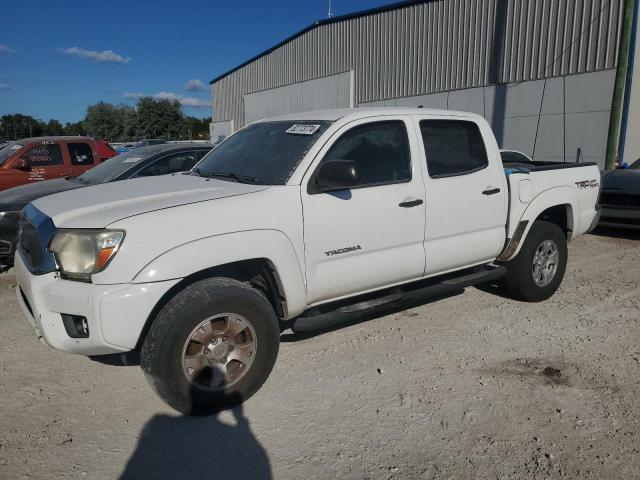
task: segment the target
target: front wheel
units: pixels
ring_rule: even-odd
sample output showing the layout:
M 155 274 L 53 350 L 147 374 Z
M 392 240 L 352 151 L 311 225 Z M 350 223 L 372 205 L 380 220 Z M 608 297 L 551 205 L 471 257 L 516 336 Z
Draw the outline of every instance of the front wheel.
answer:
M 232 279 L 215 278 L 198 282 L 182 290 L 161 309 L 153 323 L 143 345 L 141 353 L 141 366 L 152 386 L 163 400 L 180 412 L 198 415 L 210 414 L 238 405 L 255 393 L 268 378 L 278 354 L 280 330 L 273 308 L 261 293 L 247 285 Z
M 567 250 L 566 237 L 560 228 L 553 223 L 542 221 L 535 221 L 532 226 L 518 255 L 512 260 L 505 263 L 507 274 L 505 280 L 508 293 L 516 299 L 531 302 L 537 302 L 545 300 L 552 296 L 560 286 L 565 272 L 567 260 Z

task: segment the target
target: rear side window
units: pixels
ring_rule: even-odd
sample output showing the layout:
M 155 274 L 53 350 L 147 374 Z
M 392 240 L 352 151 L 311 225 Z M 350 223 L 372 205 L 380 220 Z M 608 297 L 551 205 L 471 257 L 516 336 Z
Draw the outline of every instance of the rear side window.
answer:
M 59 144 L 55 143 L 45 143 L 41 144 L 35 145 L 21 157 L 26 159 L 31 167 L 46 167 L 50 166 L 63 165 L 63 158 L 61 149 Z
M 355 127 L 343 134 L 334 144 L 326 155 L 324 160 L 346 159 L 356 163 L 360 178 L 360 186 L 368 186 L 411 181 L 411 159 L 408 138 L 404 121 L 386 121 L 366 124 Z
M 488 161 L 485 147 L 479 127 L 474 122 L 453 120 L 424 120 L 419 123 L 425 151 L 427 167 L 430 177 L 435 178 L 468 174 L 483 169 L 488 165 Z
M 94 163 L 93 153 L 89 144 L 83 143 L 69 143 L 68 146 L 72 165 L 90 165 Z

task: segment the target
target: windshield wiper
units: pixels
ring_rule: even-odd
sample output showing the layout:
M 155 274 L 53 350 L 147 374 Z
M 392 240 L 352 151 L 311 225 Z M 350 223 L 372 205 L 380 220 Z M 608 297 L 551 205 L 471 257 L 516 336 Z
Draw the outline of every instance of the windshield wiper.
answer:
M 253 177 L 240 174 L 233 172 L 217 172 L 205 173 L 198 171 L 197 173 L 201 175 L 201 176 L 205 176 L 209 178 L 228 178 L 233 179 L 240 183 L 256 183 L 257 179 Z

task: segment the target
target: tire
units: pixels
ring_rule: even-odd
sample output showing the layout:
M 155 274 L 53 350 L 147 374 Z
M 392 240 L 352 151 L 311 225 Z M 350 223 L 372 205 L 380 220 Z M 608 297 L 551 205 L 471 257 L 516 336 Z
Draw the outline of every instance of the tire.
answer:
M 516 299 L 529 302 L 539 302 L 550 298 L 558 289 L 562 281 L 566 269 L 567 257 L 567 247 L 566 238 L 562 230 L 555 224 L 544 221 L 535 221 L 532 226 L 518 255 L 512 260 L 505 263 L 507 274 L 505 278 L 506 289 L 509 295 Z M 534 267 L 534 260 L 538 251 L 543 254 L 540 265 L 547 263 L 547 268 Z M 543 256 L 555 250 L 558 258 L 553 262 L 554 255 Z M 554 263 L 553 272 L 551 275 L 551 267 Z M 544 258 L 549 258 L 549 262 L 545 262 Z
M 179 412 L 195 415 L 208 415 L 239 405 L 254 394 L 264 383 L 272 370 L 278 354 L 280 331 L 277 318 L 271 305 L 261 293 L 245 284 L 229 278 L 212 278 L 194 283 L 178 293 L 160 310 L 153 322 L 141 350 L 141 366 L 149 382 L 160 397 Z

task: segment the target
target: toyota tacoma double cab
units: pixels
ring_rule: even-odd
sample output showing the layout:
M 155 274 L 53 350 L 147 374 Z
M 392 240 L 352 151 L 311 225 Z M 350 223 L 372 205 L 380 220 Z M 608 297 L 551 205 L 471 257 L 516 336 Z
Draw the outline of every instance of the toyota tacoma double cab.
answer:
M 535 302 L 551 297 L 561 284 L 567 262 L 567 243 L 596 225 L 600 174 L 595 164 L 503 163 L 491 128 L 482 116 L 463 112 L 395 108 L 334 110 L 302 113 L 257 121 L 236 132 L 205 156 L 190 172 L 149 179 L 126 180 L 57 194 L 36 200 L 25 208 L 21 221 L 15 267 L 18 303 L 42 340 L 56 349 L 91 356 L 131 352 L 138 355 L 147 378 L 159 396 L 178 411 L 195 414 L 213 413 L 248 399 L 267 380 L 276 360 L 282 330 L 306 331 L 335 325 L 350 314 L 411 299 L 426 298 L 486 282 L 499 282 L 514 299 Z

